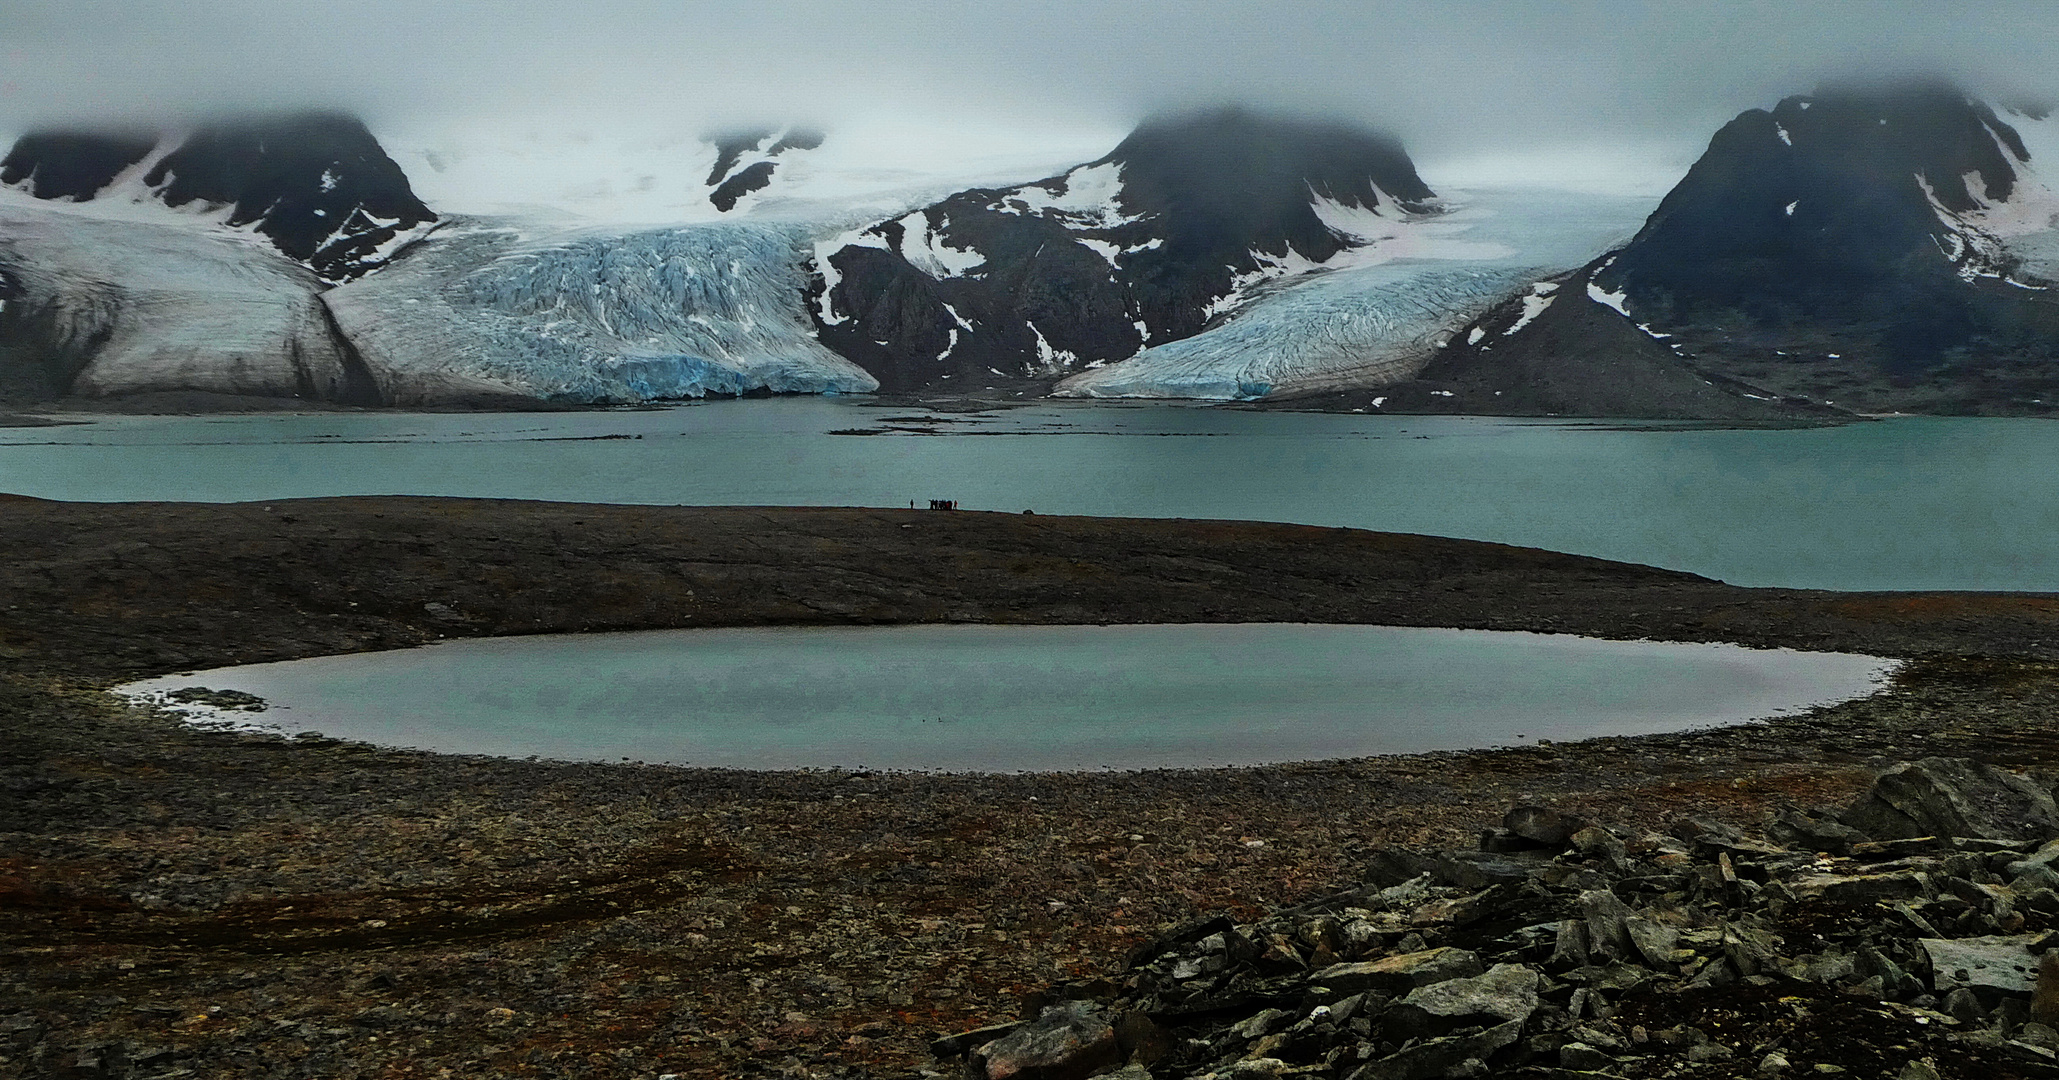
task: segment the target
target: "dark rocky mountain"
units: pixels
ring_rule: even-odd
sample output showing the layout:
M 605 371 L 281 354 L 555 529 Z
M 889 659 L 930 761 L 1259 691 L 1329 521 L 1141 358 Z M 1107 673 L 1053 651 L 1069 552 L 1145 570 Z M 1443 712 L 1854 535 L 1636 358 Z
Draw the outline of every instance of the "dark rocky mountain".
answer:
M 813 305 L 823 343 L 872 372 L 886 390 L 1023 383 L 1040 387 L 1083 368 L 1129 357 L 1144 347 L 1200 332 L 1225 296 L 1269 276 L 1318 265 L 1350 247 L 1353 239 L 1326 221 L 1323 212 L 1427 212 L 1434 198 L 1397 140 L 1361 128 L 1226 109 L 1149 121 L 1101 159 L 1020 187 L 967 190 L 898 219 L 847 234 L 817 250 L 822 279 Z
M 121 172 L 144 161 L 161 139 L 154 133 L 108 133 L 61 131 L 42 131 L 22 136 L 0 163 L 0 184 L 19 186 L 40 199 L 87 201 L 115 181 Z
M 415 196 L 405 175 L 358 119 L 338 112 L 309 112 L 221 122 L 198 128 L 150 165 L 136 194 L 177 208 L 194 204 L 227 208 L 227 225 L 248 226 L 269 238 L 282 253 L 332 282 L 350 280 L 384 264 L 421 227 L 437 221 L 436 215 Z M 86 132 L 43 132 L 22 137 L 0 167 L 0 182 L 19 185 L 39 198 L 84 201 L 115 194 L 106 190 L 120 174 L 164 147 L 162 138 Z
M 1515 342 L 1500 341 L 1493 314 L 1458 337 L 1423 376 L 1559 407 L 1552 411 L 1594 412 L 1625 391 L 1624 370 L 1689 372 L 1719 389 L 1865 412 L 2037 413 L 2059 403 L 2059 301 L 2050 287 L 2059 202 L 2028 170 L 2032 155 L 2017 125 L 2041 122 L 2042 116 L 2016 114 L 2012 121 L 1946 83 L 1920 82 L 1878 87 L 1835 87 L 1743 113 L 1716 134 L 1705 153 L 1627 246 L 1590 264 L 1568 283 L 1569 302 L 1557 303 Z M 1577 388 L 1590 375 L 1602 377 L 1587 393 Z
M 1847 414 L 1811 401 L 1785 398 L 1742 381 L 1699 369 L 1665 340 L 1639 328 L 1621 312 L 1622 297 L 1601 292 L 1585 268 L 1534 284 L 1489 311 L 1438 351 L 1413 381 L 1395 386 L 1334 396 L 1333 405 L 1371 406 L 1389 412 L 1530 416 L 1574 416 L 1755 422 L 1819 418 Z
M 710 202 L 723 213 L 731 211 L 744 196 L 769 186 L 777 168 L 779 155 L 792 150 L 813 150 L 822 144 L 825 136 L 813 130 L 795 128 L 782 131 L 767 129 L 714 136 L 708 140 L 718 151 L 717 160 L 707 178 Z

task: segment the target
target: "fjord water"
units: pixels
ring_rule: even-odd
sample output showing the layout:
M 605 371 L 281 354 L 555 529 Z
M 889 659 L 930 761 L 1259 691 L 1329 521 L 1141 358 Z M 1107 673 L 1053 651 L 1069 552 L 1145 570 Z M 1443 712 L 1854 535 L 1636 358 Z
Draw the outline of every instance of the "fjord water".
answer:
M 253 718 L 279 729 L 448 752 L 754 768 L 857 767 L 994 771 L 1207 766 L 1321 759 L 1663 731 L 1738 721 L 1871 692 L 1888 666 L 1878 658 L 1710 645 L 1604 641 L 1557 635 L 1334 625 L 1238 624 L 1150 626 L 941 626 L 673 631 L 474 640 L 414 649 L 228 668 L 131 684 L 124 692 L 148 696 L 194 685 L 256 693 L 274 706 Z
M 1123 516 L 1252 519 L 1414 532 L 1526 545 L 1685 570 L 1738 584 L 1846 589 L 2059 590 L 2059 424 L 2041 420 L 1902 418 L 1822 428 L 1762 430 L 1464 418 L 1281 413 L 1161 404 L 1047 403 L 975 414 L 938 414 L 861 399 L 793 398 L 713 402 L 658 409 L 528 414 L 313 413 L 183 417 L 94 417 L 75 427 L 0 429 L 0 491 L 58 499 L 235 501 L 346 494 L 406 494 L 666 504 L 900 506 L 954 498 L 966 509 Z

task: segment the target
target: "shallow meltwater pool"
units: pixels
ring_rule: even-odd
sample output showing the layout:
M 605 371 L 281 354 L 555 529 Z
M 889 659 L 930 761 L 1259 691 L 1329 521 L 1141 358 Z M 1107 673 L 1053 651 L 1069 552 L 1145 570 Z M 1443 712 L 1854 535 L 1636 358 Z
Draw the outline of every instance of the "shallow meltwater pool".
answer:
M 279 730 L 458 753 L 764 769 L 816 767 L 1012 771 L 1222 766 L 1506 745 L 1675 730 L 1750 720 L 1871 693 L 1893 666 L 1877 657 L 1712 645 L 1612 641 L 1543 634 L 1307 624 L 1125 626 L 938 626 L 691 630 L 470 640 L 414 649 L 225 668 L 148 680 L 119 688 L 131 696 L 163 702 L 180 689 L 232 690 L 264 698 L 266 711 L 213 713 Z

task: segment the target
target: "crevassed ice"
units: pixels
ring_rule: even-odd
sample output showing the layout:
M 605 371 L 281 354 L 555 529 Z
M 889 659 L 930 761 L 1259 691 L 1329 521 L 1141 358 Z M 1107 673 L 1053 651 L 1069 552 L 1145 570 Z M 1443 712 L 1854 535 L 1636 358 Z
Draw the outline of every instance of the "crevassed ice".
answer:
M 724 222 L 622 234 L 575 234 L 525 242 L 514 229 L 474 220 L 456 224 L 380 274 L 335 289 L 326 296 L 338 322 L 392 397 L 403 403 L 473 390 L 494 390 L 575 403 L 618 403 L 764 390 L 800 393 L 869 392 L 877 380 L 817 342 L 801 303 L 812 237 L 802 225 Z

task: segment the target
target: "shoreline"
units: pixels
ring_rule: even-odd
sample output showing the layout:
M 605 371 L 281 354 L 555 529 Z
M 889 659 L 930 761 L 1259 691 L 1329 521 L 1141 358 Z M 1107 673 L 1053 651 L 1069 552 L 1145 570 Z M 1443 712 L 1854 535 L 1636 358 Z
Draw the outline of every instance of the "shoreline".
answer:
M 827 397 L 858 400 L 877 408 L 917 409 L 940 414 L 974 414 L 1038 406 L 1087 409 L 1149 406 L 1359 416 L 1476 418 L 1494 420 L 1541 420 L 1635 426 L 1657 424 L 1679 427 L 1748 430 L 1829 427 L 1874 420 L 1920 416 L 2031 419 L 2052 418 L 2049 413 L 1938 413 L 1844 414 L 1756 421 L 1729 419 L 1648 419 L 1526 412 L 1468 413 L 1433 410 L 1370 409 L 1361 403 L 1379 394 L 1378 390 L 1253 399 L 1159 398 L 1093 398 L 1050 395 L 995 397 L 953 393 L 795 394 L 757 393 L 610 403 L 576 403 L 512 397 L 472 402 L 398 406 L 366 406 L 312 399 L 251 397 L 203 392 L 163 392 L 107 398 L 76 398 L 0 403 L 0 428 L 57 426 L 92 422 L 96 418 L 364 414 L 407 415 L 536 414 L 657 410 L 721 402 Z
M 546 684 L 529 684 L 511 674 L 505 691 L 481 682 L 478 669 L 467 680 L 463 656 L 479 656 L 473 646 L 494 651 L 497 665 L 531 654 L 525 645 L 580 650 L 587 638 L 621 639 L 616 646 L 663 643 L 665 657 L 683 657 L 698 644 L 696 635 L 716 635 L 715 644 L 736 645 L 736 635 L 853 635 L 815 639 L 815 644 L 790 656 L 798 662 L 818 662 L 840 642 L 908 631 L 966 634 L 983 624 L 700 628 L 450 639 L 375 653 L 333 654 L 255 665 L 194 670 L 153 676 L 112 686 L 107 691 L 135 707 L 156 709 L 201 730 L 225 730 L 284 738 L 319 736 L 381 749 L 533 760 L 570 765 L 626 760 L 660 766 L 755 772 L 818 770 L 969 777 L 1047 773 L 1111 774 L 1314 765 L 1332 761 L 1441 752 L 1462 753 L 1565 743 L 1612 736 L 1641 737 L 1741 726 L 1856 701 L 1884 691 L 1907 662 L 1864 654 L 1702 643 L 1623 641 L 1539 632 L 1296 622 L 1140 624 L 1128 627 L 1087 624 L 1023 627 L 985 626 L 1002 632 L 1010 648 L 1033 645 L 1046 637 L 1035 632 L 1083 630 L 1112 647 L 1126 639 L 1119 631 L 1244 627 L 1374 631 L 1361 642 L 1381 664 L 1395 660 L 1408 670 L 1412 652 L 1450 642 L 1499 642 L 1521 650 L 1545 648 L 1564 663 L 1595 652 L 1635 664 L 1641 659 L 1667 663 L 1698 656 L 1713 664 L 1749 666 L 1751 681 L 1780 680 L 1785 704 L 1773 704 L 1766 691 L 1725 683 L 1725 696 L 1674 712 L 1661 693 L 1651 693 L 1646 710 L 1613 709 L 1607 719 L 1582 719 L 1548 699 L 1529 704 L 1482 700 L 1478 707 L 1495 710 L 1506 722 L 1539 734 L 1486 735 L 1474 726 L 1461 728 L 1472 733 L 1442 745 L 1422 745 L 1425 734 L 1449 724 L 1467 725 L 1463 715 L 1442 710 L 1439 721 L 1421 713 L 1440 696 L 1462 689 L 1463 680 L 1443 679 L 1402 701 L 1363 702 L 1367 710 L 1363 745 L 1355 750 L 1335 749 L 1309 756 L 1281 756 L 1283 747 L 1308 746 L 1317 733 L 1295 725 L 1296 707 L 1273 705 L 1248 720 L 1274 732 L 1267 747 L 1248 746 L 1257 759 L 1241 754 L 1195 756 L 1185 742 L 1101 745 L 1102 765 L 1005 764 L 1028 746 L 1008 740 L 1006 730 L 969 709 L 937 720 L 973 724 L 982 732 L 970 745 L 950 738 L 924 742 L 935 759 L 983 759 L 991 765 L 910 764 L 911 755 L 881 757 L 876 739 L 873 751 L 838 750 L 834 756 L 816 755 L 787 739 L 773 746 L 728 741 L 687 756 L 667 756 L 667 743 L 648 730 L 649 713 L 635 728 L 602 726 L 620 736 L 620 746 L 556 753 L 519 746 L 519 736 L 494 736 L 462 708 L 438 721 L 417 721 L 400 727 L 382 723 L 379 712 L 348 706 L 348 697 L 318 684 L 354 667 L 353 657 L 386 657 L 384 671 L 393 679 L 424 670 L 407 655 L 435 649 L 442 662 L 431 662 L 440 679 L 456 679 L 464 694 L 510 691 L 519 698 L 544 691 Z M 568 722 L 564 716 L 548 721 L 515 709 L 513 722 L 523 730 Z M 290 670 L 303 664 L 319 664 L 324 678 L 313 685 Z M 1215 654 L 1224 647 L 1213 634 L 1201 634 L 1190 642 Z M 386 714 L 413 709 L 413 699 L 385 706 Z M 723 727 L 742 722 L 734 717 L 703 732 L 719 739 Z M 785 764 L 744 764 L 752 758 L 786 758 Z M 1096 735 L 1115 737 L 1114 725 L 1095 725 Z M 1095 675 L 1066 666 L 1078 678 L 1106 678 L 1106 670 Z M 950 709 L 949 697 L 930 702 L 929 709 Z M 788 653 L 759 657 L 754 668 Z M 892 724 L 895 714 L 879 713 L 879 723 Z M 1819 685 L 1805 691 L 1797 680 L 1811 680 Z M 1762 664 L 1755 654 L 1779 654 Z M 1550 711 L 1551 718 L 1519 716 Z M 1033 725 L 1037 719 L 1023 715 L 1017 721 Z M 1182 710 L 1203 703 L 1183 700 Z M 1384 651 L 1400 646 L 1400 657 Z M 1567 647 L 1567 638 L 1586 644 Z M 1228 639 L 1250 643 L 1248 635 Z M 1112 637 L 1091 633 L 1114 630 Z
M 1109 970 L 1166 924 L 1223 911 L 1242 917 L 1334 891 L 1384 846 L 1464 846 L 1512 804 L 1535 801 L 1632 828 L 1690 812 L 1747 822 L 1777 805 L 1841 802 L 1865 786 L 1872 760 L 1941 754 L 2042 769 L 2059 762 L 2059 597 L 2027 594 L 1834 593 L 1733 587 L 1690 575 L 1499 545 L 1298 526 L 910 511 L 628 507 L 396 498 L 233 504 L 70 504 L 8 498 L 0 529 L 0 938 L 0 1077 L 47 1075 L 72 1055 L 117 1044 L 138 1075 L 568 1075 L 912 1075 L 929 1064 L 928 1039 L 1014 1016 L 1019 995 Z M 1817 647 L 1845 645 L 1910 661 L 1879 695 L 1744 726 L 1563 744 L 1228 769 L 1106 774 L 771 773 L 442 756 L 325 740 L 200 731 L 113 701 L 104 688 L 139 674 L 413 644 L 445 636 L 688 625 L 859 625 L 900 622 L 1272 621 L 1315 613 L 1327 619 Z

